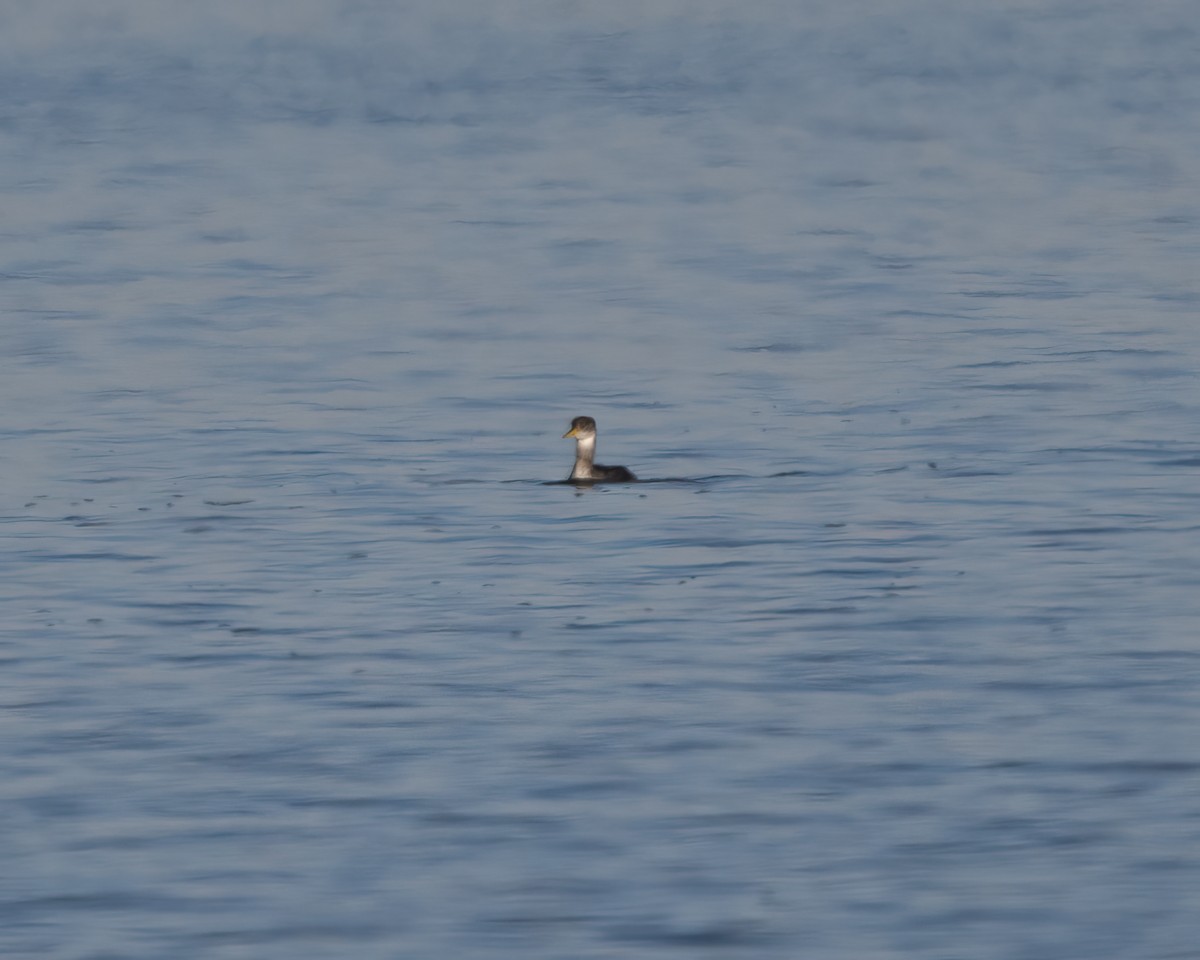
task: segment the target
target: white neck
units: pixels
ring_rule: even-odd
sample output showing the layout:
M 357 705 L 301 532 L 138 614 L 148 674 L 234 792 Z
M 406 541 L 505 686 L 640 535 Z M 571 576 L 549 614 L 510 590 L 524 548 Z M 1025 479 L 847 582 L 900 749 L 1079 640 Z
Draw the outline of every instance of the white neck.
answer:
M 583 438 L 577 438 L 576 445 L 576 461 L 571 475 L 573 479 L 587 479 L 592 477 L 592 467 L 595 454 L 596 440 L 595 436 Z

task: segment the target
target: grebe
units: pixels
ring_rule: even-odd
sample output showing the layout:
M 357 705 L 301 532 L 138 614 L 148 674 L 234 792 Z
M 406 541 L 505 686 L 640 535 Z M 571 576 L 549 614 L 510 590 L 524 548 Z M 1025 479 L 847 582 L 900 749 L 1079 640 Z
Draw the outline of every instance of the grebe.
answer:
M 567 482 L 583 481 L 624 482 L 635 481 L 637 477 L 625 466 L 607 466 L 594 463 L 596 440 L 596 423 L 593 418 L 586 416 L 579 416 L 572 421 L 571 428 L 562 438 L 576 438 L 576 461 Z

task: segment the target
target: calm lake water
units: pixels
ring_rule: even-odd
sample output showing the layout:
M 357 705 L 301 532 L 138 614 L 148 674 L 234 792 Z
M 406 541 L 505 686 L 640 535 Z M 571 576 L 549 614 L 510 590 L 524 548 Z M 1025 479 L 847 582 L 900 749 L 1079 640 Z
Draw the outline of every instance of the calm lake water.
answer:
M 1200 385 L 1200 32 L 1192 3 L 707 2 L 269 3 L 58 0 L 1 13 L 0 427 L 5 451 L 0 500 L 0 795 L 5 821 L 0 956 L 57 960 L 191 960 L 725 958 L 734 960 L 1193 960 L 1200 955 Z M 578 413 L 600 421 L 600 457 L 654 482 L 575 489 L 564 431 Z

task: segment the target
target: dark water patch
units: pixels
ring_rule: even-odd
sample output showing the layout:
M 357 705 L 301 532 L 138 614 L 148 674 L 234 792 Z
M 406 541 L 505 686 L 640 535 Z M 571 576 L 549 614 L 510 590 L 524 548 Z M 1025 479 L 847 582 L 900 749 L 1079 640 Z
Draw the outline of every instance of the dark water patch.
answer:
M 539 799 L 559 801 L 583 798 L 594 800 L 624 798 L 635 796 L 642 792 L 641 785 L 636 778 L 629 776 L 614 776 L 605 778 L 583 777 L 566 782 L 554 783 L 543 783 L 530 787 L 528 791 L 529 795 Z
M 794 354 L 808 352 L 811 348 L 797 343 L 785 342 L 776 342 L 763 344 L 729 348 L 732 352 Z
M 986 680 L 981 682 L 981 686 L 988 689 L 1038 695 L 1042 695 L 1055 691 L 1062 693 L 1122 690 L 1162 687 L 1167 681 L 1160 678 L 1145 678 L 1132 676 L 1112 677 L 1107 676 L 1095 679 L 1066 679 L 1044 680 L 1033 679 L 1015 680 Z
M 562 625 L 565 629 L 581 631 L 617 630 L 650 625 L 661 625 L 664 621 L 652 618 L 629 618 L 605 620 L 587 620 L 581 617 L 566 622 Z M 652 638 L 633 636 L 616 638 L 615 643 L 676 642 L 684 638 L 662 635 L 657 635 Z
M 1027 289 L 1004 289 L 988 288 L 972 290 L 961 290 L 956 293 L 960 296 L 975 299 L 1054 301 L 1079 298 L 1087 295 L 1083 291 L 1067 289 L 1064 283 L 1047 282 Z
M 45 281 L 57 276 L 59 272 L 71 266 L 71 261 L 62 260 L 24 264 L 10 264 L 9 269 L 4 271 L 0 271 L 0 281 L 23 281 L 28 280 Z M 78 314 L 58 311 L 44 311 L 45 319 L 68 318 L 78 316 Z M 38 315 L 43 315 L 43 311 L 37 311 Z
M 606 924 L 602 937 L 610 942 L 636 945 L 648 949 L 666 948 L 676 950 L 746 949 L 769 946 L 781 942 L 781 936 L 758 923 L 732 921 L 704 923 L 693 926 L 672 926 L 652 919 L 639 923 Z
M 901 554 L 896 556 L 888 555 L 859 555 L 855 554 L 844 557 L 844 562 L 851 563 L 876 564 L 883 566 L 898 564 L 918 564 L 930 561 L 933 557 L 922 555 Z M 897 548 L 915 543 L 931 542 L 940 543 L 946 542 L 944 537 L 920 534 L 890 539 L 888 546 Z M 889 524 L 887 529 L 896 529 L 904 526 L 900 524 L 893 525 Z
M 510 229 L 519 228 L 526 228 L 535 225 L 535 221 L 508 219 L 480 220 L 460 220 L 449 221 L 453 224 Z
M 1026 366 L 1034 365 L 1040 361 L 1034 360 L 1014 360 L 1010 361 L 993 361 L 954 365 L 953 369 L 976 369 L 999 368 Z
M 221 514 L 190 516 L 176 513 L 169 515 L 164 515 L 164 520 L 169 523 L 176 524 L 194 524 L 195 528 L 189 528 L 184 532 L 205 531 L 213 528 L 212 524 L 223 524 L 235 521 L 245 523 L 254 516 L 253 514 L 245 515 Z M 286 507 L 285 510 L 300 509 L 299 507 Z
M 140 888 L 132 891 L 113 890 L 102 892 L 6 900 L 0 908 L 0 912 L 15 920 L 30 916 L 52 915 L 63 916 L 76 916 L 81 913 L 126 913 L 131 910 L 172 913 L 180 909 L 187 910 L 189 906 L 189 899 L 150 892 Z
M 846 646 L 835 649 L 807 650 L 791 651 L 777 658 L 781 663 L 827 664 L 854 663 L 866 662 L 874 664 L 879 662 L 879 653 L 875 648 Z
M 197 665 L 212 666 L 275 662 L 285 662 L 290 658 L 285 655 L 274 652 L 258 652 L 246 647 L 236 652 L 207 652 L 162 654 L 155 658 L 162 662 L 184 665 Z M 216 627 L 221 625 L 210 622 L 197 621 L 195 625 L 201 628 Z M 301 631 L 290 631 L 288 635 L 299 635 Z
M 246 609 L 253 604 L 235 602 L 224 600 L 207 601 L 199 600 L 183 600 L 163 601 L 147 599 L 112 600 L 116 604 L 124 607 L 142 610 L 157 610 L 181 612 L 187 611 L 196 613 L 237 611 Z M 242 594 L 261 594 L 265 592 L 264 587 L 235 584 L 210 589 L 206 592 L 223 596 L 229 593 Z
M 1200 456 L 1195 457 L 1190 457 L 1168 460 L 1158 461 L 1155 465 L 1167 467 L 1200 467 Z
M 119 751 L 124 752 L 152 751 L 172 746 L 176 742 L 157 731 L 145 726 L 124 723 L 105 727 L 95 727 L 85 730 L 71 730 L 55 729 L 45 734 L 45 738 L 56 749 L 73 752 L 83 748 L 89 751 L 100 749 L 110 753 Z
M 93 220 L 65 221 L 54 228 L 59 231 L 69 233 L 86 232 L 96 232 L 103 233 L 136 229 L 135 225 L 120 220 L 110 219 L 97 219 Z
M 29 710 L 33 711 L 70 709 L 84 707 L 92 703 L 86 696 L 76 696 L 1 702 L 0 709 L 7 711 L 16 711 Z M 6 658 L 0 660 L 0 665 L 7 667 L 13 667 L 23 663 L 25 658 Z
M 855 614 L 861 612 L 861 608 L 856 606 L 840 605 L 832 605 L 830 606 L 799 606 L 776 608 L 769 611 L 772 615 L 781 616 L 786 615 L 809 616 L 816 616 L 832 614 Z
M 148 275 L 147 271 L 110 268 L 103 271 L 90 272 L 79 268 L 69 269 L 65 268 L 56 271 L 52 274 L 37 278 L 45 282 L 66 288 L 87 287 L 110 288 L 146 282 Z
M 1087 382 L 1074 383 L 1059 381 L 1042 381 L 1036 382 L 977 384 L 962 384 L 959 388 L 967 390 L 988 391 L 1004 393 L 1054 393 L 1091 390 L 1095 388 L 1095 384 Z
M 650 545 L 668 548 L 692 548 L 697 547 L 709 549 L 731 550 L 767 546 L 786 546 L 795 542 L 795 538 L 787 537 L 733 538 L 711 537 L 662 537 L 647 541 Z
M 294 266 L 284 266 L 266 262 L 240 258 L 235 258 L 211 263 L 210 268 L 237 273 L 274 274 L 286 279 L 294 280 L 311 278 L 313 274 L 308 271 L 298 271 Z
M 386 813 L 399 813 L 409 815 L 416 813 L 428 813 L 431 809 L 430 803 L 423 799 L 411 797 L 376 796 L 348 796 L 344 797 L 297 797 L 290 801 L 288 806 L 299 809 L 328 809 L 336 811 L 376 811 Z
M 1114 651 L 1098 654 L 1102 656 L 1138 660 L 1181 659 L 1187 660 L 1200 659 L 1200 650 L 1180 649 L 1144 650 L 1134 650 Z
M 935 464 L 929 464 L 930 469 L 936 471 L 939 478 L 946 479 L 957 479 L 991 477 L 1004 477 L 1015 476 L 1016 470 L 1006 470 L 970 469 L 966 468 L 958 469 L 951 469 L 940 468 Z
M 250 237 L 245 231 L 238 229 L 231 229 L 219 232 L 204 231 L 197 234 L 198 238 L 205 243 L 216 245 L 246 242 Z
M 113 561 L 120 562 L 145 562 L 162 560 L 161 556 L 150 554 L 137 554 L 108 551 L 68 553 L 58 553 L 27 551 L 22 554 L 29 560 L 40 563 Z M 78 526 L 88 526 L 88 524 L 82 524 Z
M 843 189 L 850 190 L 871 188 L 880 185 L 877 181 L 865 179 L 849 178 L 851 179 L 830 179 L 823 182 L 823 185 L 832 189 Z
M 1078 773 L 1091 775 L 1130 774 L 1159 774 L 1191 776 L 1200 771 L 1200 761 L 1186 760 L 1127 759 L 1106 761 L 1007 759 L 982 763 L 981 769 L 1022 770 L 1049 773 Z
M 1110 460 L 1115 456 L 1137 458 L 1148 458 L 1161 457 L 1172 448 L 1187 447 L 1193 446 L 1190 442 L 1174 440 L 1156 440 L 1137 443 L 1121 442 L 1099 446 L 1079 447 L 1065 446 L 1038 449 L 1036 453 L 1043 456 L 1066 457 L 1077 457 L 1100 460 Z
M 336 455 L 336 451 L 320 448 L 273 449 L 267 448 L 247 451 L 242 456 L 253 456 L 263 458 L 271 458 L 299 456 L 303 457 Z
M 138 178 L 137 182 L 194 175 L 198 173 L 204 173 L 210 169 L 207 164 L 199 161 L 139 162 L 127 163 L 121 168 L 123 173 L 129 177 Z M 116 180 L 110 182 L 122 182 Z
M 1200 293 L 1188 291 L 1175 293 L 1157 292 L 1148 295 L 1148 299 L 1169 303 L 1180 303 L 1190 305 L 1200 303 Z
M 758 561 L 746 559 L 725 559 L 716 561 L 689 560 L 685 566 L 665 563 L 657 564 L 643 564 L 642 567 L 665 578 L 678 578 L 681 572 L 687 572 L 695 579 L 707 574 L 753 566 L 758 566 Z
M 901 631 L 910 632 L 915 634 L 926 633 L 932 636 L 946 637 L 957 634 L 964 635 L 966 631 L 983 628 L 990 629 L 998 622 L 1025 622 L 1027 618 L 1017 614 L 972 615 L 946 614 L 925 614 L 927 615 L 904 617 L 890 617 L 877 620 L 870 624 L 870 628 L 876 630 Z
M 383 926 L 357 917 L 353 920 L 344 922 L 292 921 L 277 925 L 262 925 L 242 924 L 219 930 L 209 929 L 196 931 L 189 934 L 188 940 L 212 949 L 226 947 L 240 953 L 245 947 L 274 948 L 289 944 L 298 954 L 309 951 L 314 945 L 326 945 L 326 949 L 336 950 L 339 944 L 369 943 L 386 934 L 395 934 L 397 925 L 402 930 L 408 925 L 398 921 L 396 926 Z
M 434 486 L 467 486 L 487 484 L 494 482 L 489 480 L 476 478 L 464 477 L 438 478 L 428 477 L 417 477 L 414 482 Z M 534 483 L 539 481 L 499 481 L 504 483 L 520 482 L 524 483 L 528 482 Z
M 1036 528 L 1013 532 L 1015 536 L 1057 537 L 1086 536 L 1126 533 L 1146 529 L 1142 527 L 1112 526 L 1090 526 L 1088 527 Z
M 819 228 L 800 230 L 795 231 L 797 236 L 836 237 L 853 237 L 862 235 L 860 231 L 843 228 L 834 228 Z
M 228 632 L 232 634 L 245 633 L 260 633 L 257 629 L 247 629 L 241 630 L 231 627 L 227 621 L 209 618 L 179 617 L 140 617 L 133 618 L 133 622 L 158 629 L 175 630 L 181 629 L 188 630 L 219 630 Z
M 498 813 L 486 812 L 472 805 L 472 807 L 444 807 L 430 806 L 427 813 L 421 817 L 421 823 L 433 827 L 473 827 L 508 835 L 511 828 L 517 828 L 517 832 L 534 831 L 547 831 L 552 833 L 562 825 L 556 818 L 533 813 Z M 497 835 L 493 842 L 501 842 Z
M 1116 356 L 1167 356 L 1174 355 L 1171 351 L 1146 348 L 1107 348 L 1105 349 L 1096 349 L 1050 352 L 1045 355 L 1050 356 L 1081 357 L 1091 357 L 1111 355 Z
M 792 575 L 797 577 L 810 578 L 825 577 L 854 579 L 861 578 L 872 578 L 884 575 L 891 577 L 907 577 L 917 575 L 915 571 L 899 571 L 881 566 L 874 566 L 862 567 L 847 566 L 843 567 L 823 567 L 810 570 L 795 570 Z M 894 563 L 913 562 L 911 561 L 898 560 Z M 882 565 L 887 561 L 876 561 Z
M 71 478 L 71 482 L 93 485 L 99 485 L 129 482 L 135 478 L 127 475 L 111 475 L 102 477 L 83 477 Z
M 535 909 L 526 913 L 516 912 L 484 917 L 479 920 L 480 925 L 512 930 L 526 927 L 542 936 L 544 932 L 576 928 L 595 921 L 598 917 L 596 913 L 577 911 L 560 911 L 548 907 Z
M 1105 545 L 1099 544 L 1090 544 L 1069 539 L 1053 538 L 1034 540 L 1029 545 L 1032 549 L 1041 550 L 1059 549 L 1073 554 L 1100 553 L 1107 549 Z

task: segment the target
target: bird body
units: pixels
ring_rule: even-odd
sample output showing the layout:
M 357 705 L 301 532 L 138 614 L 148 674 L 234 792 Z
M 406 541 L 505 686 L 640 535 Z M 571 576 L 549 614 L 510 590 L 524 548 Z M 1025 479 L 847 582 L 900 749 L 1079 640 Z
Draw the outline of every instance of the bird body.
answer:
M 572 422 L 570 430 L 564 434 L 563 438 L 574 438 L 576 442 L 576 460 L 568 481 L 573 482 L 631 482 L 637 479 L 629 469 L 623 466 L 607 466 L 594 463 L 597 430 L 595 420 L 587 416 L 577 416 Z

